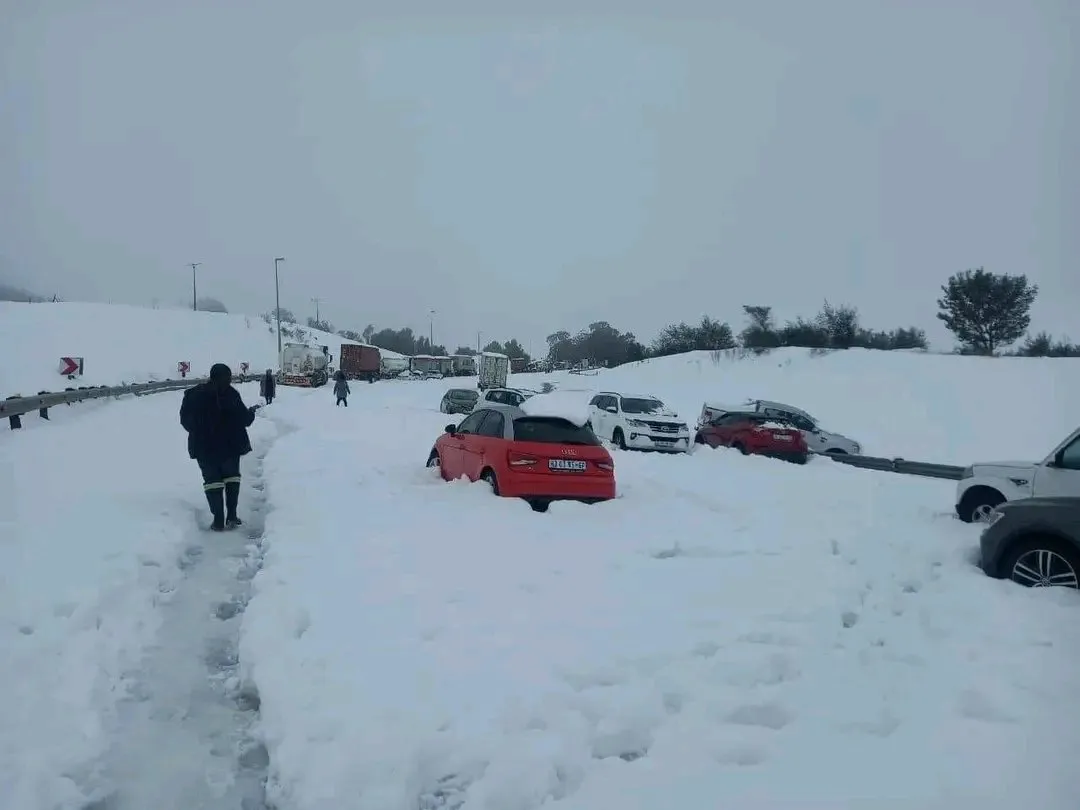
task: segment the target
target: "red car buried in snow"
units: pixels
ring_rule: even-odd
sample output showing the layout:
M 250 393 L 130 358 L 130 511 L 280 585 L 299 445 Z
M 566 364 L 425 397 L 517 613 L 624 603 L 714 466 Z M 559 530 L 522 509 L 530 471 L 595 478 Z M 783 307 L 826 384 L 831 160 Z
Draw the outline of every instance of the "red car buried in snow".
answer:
M 703 424 L 699 425 L 695 439 L 697 444 L 707 444 L 712 447 L 727 446 L 746 454 L 759 454 L 801 464 L 808 462 L 809 448 L 800 430 L 794 425 L 774 416 L 768 416 L 755 412 L 722 412 Z
M 446 432 L 437 439 L 426 464 L 439 469 L 443 480 L 453 480 L 463 476 L 472 481 L 486 481 L 496 495 L 526 499 L 536 511 L 545 511 L 554 500 L 575 500 L 592 503 L 615 498 L 614 463 L 609 453 L 590 429 L 562 417 L 530 415 L 515 406 L 492 404 L 475 409 L 457 426 L 447 425 Z

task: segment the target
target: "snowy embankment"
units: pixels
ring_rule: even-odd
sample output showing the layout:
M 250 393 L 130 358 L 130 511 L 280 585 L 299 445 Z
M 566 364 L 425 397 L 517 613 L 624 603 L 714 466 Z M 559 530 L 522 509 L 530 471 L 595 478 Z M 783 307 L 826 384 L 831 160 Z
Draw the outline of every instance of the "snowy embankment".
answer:
M 133 785 L 112 783 L 110 752 L 134 728 L 117 729 L 122 703 L 151 700 L 165 685 L 140 683 L 154 647 L 193 649 L 193 663 L 200 657 L 207 623 L 185 628 L 183 616 L 169 628 L 169 638 L 158 637 L 168 605 L 183 588 L 194 559 L 188 553 L 202 542 L 196 520 L 207 520 L 198 467 L 187 457 L 184 434 L 177 420 L 181 394 L 167 393 L 84 409 L 69 423 L 40 422 L 34 431 L 0 431 L 0 805 L 7 810 L 64 810 L 84 807 L 90 800 Z M 182 728 L 172 727 L 167 732 L 168 749 L 154 749 L 162 740 L 144 739 L 144 747 L 131 746 L 124 756 L 127 768 L 149 767 L 155 757 L 187 757 Z M 274 424 L 260 418 L 250 431 L 257 448 L 265 448 L 275 433 Z M 178 787 L 163 780 L 148 806 L 170 807 L 167 791 Z M 243 395 L 252 400 L 256 386 L 241 386 Z M 165 771 L 140 775 L 150 783 Z M 194 688 L 192 684 L 179 684 L 179 695 Z M 178 704 L 170 710 L 183 714 L 188 708 Z M 201 612 L 191 622 L 203 622 Z
M 29 395 L 41 390 L 60 390 L 69 385 L 108 385 L 178 378 L 177 362 L 189 361 L 192 376 L 205 375 L 214 362 L 225 362 L 238 374 L 241 363 L 248 362 L 252 372 L 277 366 L 277 336 L 271 327 L 258 316 L 214 313 L 172 309 L 157 310 L 130 306 L 81 303 L 49 303 L 35 304 L 0 302 L 0 345 L 19 347 L 17 352 L 8 354 L 0 366 L 0 398 L 17 394 Z M 76 381 L 69 381 L 57 372 L 61 356 L 85 357 L 85 373 Z M 343 340 L 340 336 L 305 328 L 310 343 L 328 346 L 331 354 L 336 358 Z
M 951 518 L 953 483 L 871 473 L 815 459 L 806 468 L 707 448 L 687 457 L 617 454 L 618 500 L 592 507 L 560 502 L 540 516 L 520 502 L 494 498 L 480 485 L 442 482 L 422 464 L 447 418 L 435 411 L 445 383 L 391 383 L 357 387 L 347 411 L 319 392 L 281 399 L 278 414 L 301 428 L 281 438 L 266 460 L 275 499 L 266 524 L 267 555 L 244 620 L 240 660 L 262 697 L 261 731 L 271 756 L 270 799 L 288 810 L 360 810 L 410 807 L 485 810 L 761 807 L 882 806 L 870 800 L 900 800 L 905 807 L 1074 808 L 1071 754 L 1080 744 L 1071 682 L 1077 644 L 1076 594 L 1026 590 L 985 578 L 971 563 L 979 530 Z M 1011 416 L 988 401 L 973 411 L 945 398 L 930 419 L 980 419 L 987 453 L 1015 440 L 999 429 Z M 685 397 L 684 409 L 717 388 L 757 393 L 751 382 L 645 379 L 632 388 Z M 905 421 L 913 399 L 870 388 L 882 421 Z M 807 388 L 803 397 L 831 423 L 824 393 Z M 1030 421 L 1057 419 L 1045 405 Z

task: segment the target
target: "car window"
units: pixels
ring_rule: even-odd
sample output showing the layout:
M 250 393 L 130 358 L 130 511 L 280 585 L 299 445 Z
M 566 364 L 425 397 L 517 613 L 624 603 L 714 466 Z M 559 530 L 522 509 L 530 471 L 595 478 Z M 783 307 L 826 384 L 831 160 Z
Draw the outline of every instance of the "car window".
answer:
M 460 424 L 457 429 L 457 433 L 475 433 L 483 418 L 489 411 L 485 409 L 473 413 L 466 417 Z
M 505 419 L 502 413 L 494 410 L 490 410 L 486 412 L 486 417 L 476 430 L 476 434 L 478 435 L 496 438 L 504 438 L 504 433 Z
M 514 440 L 546 443 L 600 446 L 601 442 L 594 433 L 586 427 L 580 427 L 564 419 L 548 417 L 521 417 L 513 421 Z
M 592 398 L 589 403 L 590 407 L 602 407 L 601 403 L 604 396 L 598 395 Z
M 1064 469 L 1075 470 L 1080 470 L 1080 436 L 1063 449 L 1060 467 Z
M 615 397 L 609 395 L 605 395 L 600 398 L 599 407 L 605 410 L 612 407 L 617 407 L 617 401 Z
M 664 409 L 664 405 L 661 401 L 650 398 L 635 398 L 623 397 L 621 400 L 621 408 L 624 413 L 631 414 L 640 414 L 645 415 L 658 413 Z

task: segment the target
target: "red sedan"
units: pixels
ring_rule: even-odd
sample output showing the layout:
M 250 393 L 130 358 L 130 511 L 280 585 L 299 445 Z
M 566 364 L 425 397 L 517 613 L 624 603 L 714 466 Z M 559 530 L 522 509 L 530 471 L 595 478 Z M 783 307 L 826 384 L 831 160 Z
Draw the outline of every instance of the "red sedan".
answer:
M 809 449 L 801 432 L 793 425 L 774 417 L 768 417 L 756 412 L 723 412 L 704 424 L 699 425 L 695 441 L 700 444 L 707 444 L 712 447 L 727 446 L 746 454 L 758 454 L 802 464 L 808 461 Z
M 529 415 L 516 406 L 490 405 L 475 410 L 458 425 L 447 425 L 445 433 L 437 439 L 426 464 L 439 469 L 443 480 L 453 480 L 463 476 L 472 481 L 486 480 L 496 495 L 526 499 L 537 511 L 544 511 L 553 500 L 574 500 L 592 503 L 615 498 L 614 464 L 611 456 L 591 430 L 562 418 Z

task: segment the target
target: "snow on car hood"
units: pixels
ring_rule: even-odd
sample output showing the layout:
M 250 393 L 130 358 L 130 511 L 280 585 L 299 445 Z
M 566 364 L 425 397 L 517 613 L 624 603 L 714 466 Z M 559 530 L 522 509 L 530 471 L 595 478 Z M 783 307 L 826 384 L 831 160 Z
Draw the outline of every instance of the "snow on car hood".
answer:
M 548 393 L 538 393 L 523 401 L 519 406 L 521 410 L 529 416 L 559 418 L 566 420 L 580 427 L 585 425 L 590 419 L 589 404 L 590 395 L 586 392 L 553 391 Z

